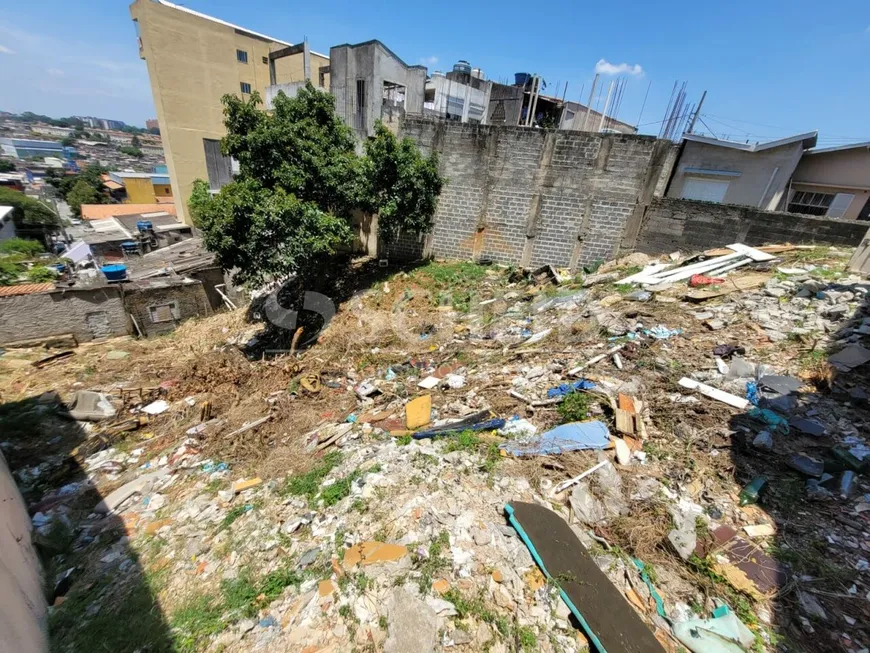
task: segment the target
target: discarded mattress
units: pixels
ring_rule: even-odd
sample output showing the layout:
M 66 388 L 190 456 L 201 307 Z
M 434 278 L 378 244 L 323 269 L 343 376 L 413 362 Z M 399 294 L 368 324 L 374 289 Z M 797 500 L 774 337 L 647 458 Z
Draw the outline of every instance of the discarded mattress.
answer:
M 575 422 L 562 425 L 550 430 L 535 438 L 521 441 L 514 441 L 502 444 L 500 448 L 513 455 L 518 456 L 560 454 L 564 452 L 588 449 L 604 449 L 610 444 L 610 434 L 606 425 L 599 421 L 589 421 L 587 422 Z
M 595 562 L 566 522 L 554 512 L 536 504 L 512 502 L 504 507 L 509 521 L 528 548 L 533 558 L 546 577 L 555 583 L 563 600 L 577 619 L 592 644 L 602 653 L 663 653 L 664 649 L 644 622 Z

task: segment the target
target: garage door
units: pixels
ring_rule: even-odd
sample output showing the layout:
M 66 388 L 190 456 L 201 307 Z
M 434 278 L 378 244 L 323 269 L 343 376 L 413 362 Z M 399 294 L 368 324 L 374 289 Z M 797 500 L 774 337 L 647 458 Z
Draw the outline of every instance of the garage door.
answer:
M 723 202 L 725 196 L 729 185 L 728 181 L 713 180 L 689 177 L 685 179 L 682 190 L 681 198 L 719 203 Z

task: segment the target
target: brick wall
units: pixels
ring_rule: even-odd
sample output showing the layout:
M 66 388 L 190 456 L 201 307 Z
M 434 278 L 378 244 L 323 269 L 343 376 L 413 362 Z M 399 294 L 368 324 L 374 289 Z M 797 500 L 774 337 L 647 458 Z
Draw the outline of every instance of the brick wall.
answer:
M 860 243 L 868 229 L 868 223 L 864 221 L 843 221 L 778 212 L 765 211 L 750 207 L 666 198 L 654 198 L 645 213 L 636 249 L 649 254 L 658 254 L 682 249 L 689 251 L 706 249 L 739 242 L 752 246 L 773 243 L 814 244 L 854 247 Z
M 47 293 L 0 297 L 0 344 L 29 339 L 45 338 L 72 333 L 80 342 L 96 338 L 128 334 L 127 321 L 121 297 L 117 288 L 111 286 L 106 288 L 84 289 L 69 289 Z
M 667 152 L 667 144 L 652 137 L 534 129 L 510 126 L 465 124 L 409 115 L 403 122 L 403 134 L 415 140 L 424 152 L 439 151 L 442 174 L 448 179 L 439 201 L 432 233 L 425 241 L 425 253 L 441 258 L 489 258 L 500 263 L 526 265 L 552 264 L 562 267 L 574 267 L 616 255 L 619 250 L 632 248 L 644 205 L 651 197 Z
M 201 282 L 192 280 L 176 281 L 167 281 L 162 280 L 152 282 L 147 286 L 132 286 L 124 289 L 124 303 L 126 308 L 135 319 L 141 329 L 149 336 L 170 332 L 181 322 L 191 317 L 209 315 L 211 310 L 208 298 Z M 177 301 L 178 318 L 167 321 L 153 321 L 151 307 L 168 304 Z

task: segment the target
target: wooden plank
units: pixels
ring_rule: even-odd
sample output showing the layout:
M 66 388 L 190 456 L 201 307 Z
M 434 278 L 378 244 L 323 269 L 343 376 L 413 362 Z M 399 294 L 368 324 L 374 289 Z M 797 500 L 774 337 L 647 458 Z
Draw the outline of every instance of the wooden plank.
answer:
M 771 254 L 778 254 L 803 249 L 812 249 L 814 246 L 784 245 L 768 245 L 755 248 L 759 251 Z M 733 251 L 728 248 L 716 248 L 704 251 L 704 254 L 708 256 L 722 256 L 730 253 Z
M 509 521 L 516 529 L 543 573 L 554 582 L 561 596 L 580 623 L 595 649 L 612 653 L 664 653 L 664 649 L 650 628 L 601 569 L 564 519 L 547 508 L 532 503 L 512 502 L 505 507 Z

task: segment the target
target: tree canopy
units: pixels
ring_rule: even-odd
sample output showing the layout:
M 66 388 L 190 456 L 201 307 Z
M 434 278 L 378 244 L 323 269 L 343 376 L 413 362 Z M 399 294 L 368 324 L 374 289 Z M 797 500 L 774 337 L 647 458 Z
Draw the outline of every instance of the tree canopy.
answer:
M 7 159 L 0 159 L 0 172 L 11 172 L 16 170 L 15 164 Z
M 10 206 L 14 207 L 13 219 L 18 235 L 24 238 L 38 238 L 44 242 L 47 233 L 57 230 L 61 224 L 59 216 L 50 208 L 37 200 L 27 196 L 23 193 L 7 188 L 0 187 L 0 206 Z
M 255 284 L 314 269 L 317 260 L 333 254 L 351 240 L 351 214 L 357 210 L 380 213 L 378 234 L 386 245 L 402 230 L 417 232 L 429 230 L 442 184 L 436 156 L 423 157 L 411 139 L 399 140 L 380 123 L 373 138 L 365 146 L 365 156 L 358 156 L 352 130 L 336 115 L 333 96 L 313 88 L 309 81 L 292 99 L 280 91 L 269 113 L 260 108 L 261 98 L 255 91 L 248 100 L 229 95 L 223 97 L 227 135 L 222 142 L 222 153 L 238 161 L 239 173 L 214 196 L 205 181 L 197 181 L 189 205 L 208 249 L 215 252 L 222 267 L 236 270 L 236 281 Z
M 100 196 L 96 189 L 84 179 L 78 179 L 66 196 L 66 200 L 73 212 L 77 217 L 81 217 L 81 206 L 84 204 L 91 204 L 100 203 Z

